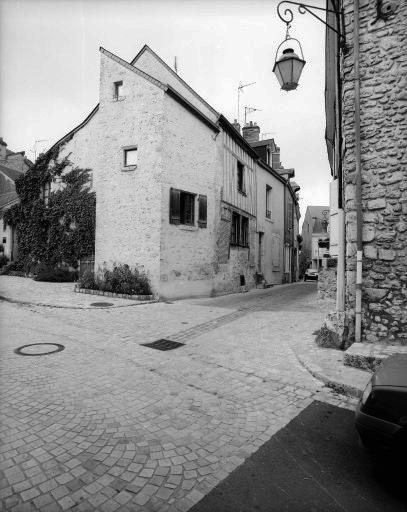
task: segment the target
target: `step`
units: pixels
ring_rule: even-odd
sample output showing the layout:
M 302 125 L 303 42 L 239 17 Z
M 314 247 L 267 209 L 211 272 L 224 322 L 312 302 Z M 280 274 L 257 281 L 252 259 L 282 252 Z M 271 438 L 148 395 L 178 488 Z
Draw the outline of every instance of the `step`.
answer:
M 366 370 L 373 372 L 385 359 L 394 354 L 407 354 L 407 346 L 401 345 L 374 344 L 372 343 L 353 343 L 345 352 L 343 358 L 344 365 L 355 368 Z

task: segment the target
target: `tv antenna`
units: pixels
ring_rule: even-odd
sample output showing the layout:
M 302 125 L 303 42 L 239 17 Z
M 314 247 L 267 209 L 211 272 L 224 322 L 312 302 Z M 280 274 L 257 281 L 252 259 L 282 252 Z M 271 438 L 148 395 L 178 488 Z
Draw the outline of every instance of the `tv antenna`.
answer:
M 244 88 L 255 84 L 256 82 L 246 84 L 242 84 L 240 81 L 237 90 L 238 99 L 237 118 L 239 124 L 240 122 L 240 94 L 244 92 L 243 91 Z
M 43 139 L 39 140 L 35 140 L 34 145 L 32 149 L 30 149 L 30 152 L 34 153 L 34 162 L 36 161 L 37 155 L 37 148 L 38 144 L 43 142 L 47 142 L 50 140 L 48 139 Z
M 244 118 L 245 126 L 247 122 L 247 115 L 256 111 L 261 111 L 261 109 L 246 106 L 244 107 L 245 111 Z
M 174 69 L 175 73 L 179 74 L 178 73 L 177 57 L 176 55 L 174 58 Z

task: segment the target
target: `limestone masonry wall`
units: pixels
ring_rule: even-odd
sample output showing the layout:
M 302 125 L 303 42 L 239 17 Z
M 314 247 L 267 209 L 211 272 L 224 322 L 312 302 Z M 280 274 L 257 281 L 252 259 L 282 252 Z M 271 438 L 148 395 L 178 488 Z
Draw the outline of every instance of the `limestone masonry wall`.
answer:
M 407 344 L 407 164 L 406 160 L 407 134 L 407 2 L 397 2 L 397 12 L 386 20 L 377 19 L 376 2 L 361 0 L 360 5 L 360 56 L 362 195 L 363 221 L 363 300 L 362 341 Z M 343 76 L 343 115 L 345 194 L 347 307 L 354 308 L 356 263 L 356 237 L 354 103 L 353 38 L 353 1 L 344 0 L 346 35 L 351 49 L 344 59 Z
M 321 269 L 318 274 L 318 297 L 322 299 L 328 298 L 331 299 L 336 299 L 337 283 L 337 272 L 336 268 L 328 268 L 326 269 Z
M 95 187 L 97 196 L 96 215 L 96 238 L 95 267 L 111 266 L 115 263 L 124 263 L 146 270 L 150 278 L 154 291 L 158 294 L 160 265 L 161 193 L 161 168 L 163 105 L 163 91 L 159 88 L 105 55 L 101 54 L 100 99 L 97 145 L 98 149 L 98 166 L 95 175 Z M 137 146 L 138 160 L 136 168 L 124 168 L 124 150 L 125 146 Z M 118 100 L 114 99 L 114 83 L 118 81 L 123 81 L 123 97 Z

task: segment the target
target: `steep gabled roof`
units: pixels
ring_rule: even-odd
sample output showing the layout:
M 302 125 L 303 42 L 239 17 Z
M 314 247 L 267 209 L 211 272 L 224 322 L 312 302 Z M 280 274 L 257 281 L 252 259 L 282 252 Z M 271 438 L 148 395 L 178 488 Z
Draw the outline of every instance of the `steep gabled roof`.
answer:
M 22 175 L 25 173 L 23 171 L 19 171 L 14 169 L 0 164 L 0 172 L 1 172 L 7 176 L 10 179 L 14 181 Z
M 18 200 L 18 196 L 16 192 L 15 191 L 11 191 L 6 193 L 0 194 L 0 217 L 2 212 L 2 211 L 6 209 L 6 207 L 15 202 Z
M 215 116 L 219 116 L 219 113 L 210 105 L 190 86 L 163 60 L 146 44 L 143 47 L 134 58 L 131 62 L 131 65 L 134 65 L 144 52 L 148 52 L 168 71 L 192 94 L 208 108 Z
M 136 67 L 132 64 L 130 64 L 123 59 L 112 53 L 100 46 L 100 52 L 106 55 L 126 68 L 144 78 L 158 87 L 165 90 L 167 86 L 160 81 L 141 70 Z

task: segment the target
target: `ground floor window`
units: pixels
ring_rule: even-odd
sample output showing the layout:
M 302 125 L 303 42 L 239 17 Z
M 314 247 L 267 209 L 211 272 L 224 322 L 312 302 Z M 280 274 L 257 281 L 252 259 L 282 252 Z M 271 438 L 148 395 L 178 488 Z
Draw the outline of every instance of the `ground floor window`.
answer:
M 181 224 L 193 226 L 195 225 L 195 214 L 196 194 L 176 189 L 170 188 L 170 213 L 169 218 L 171 224 Z M 198 227 L 203 228 L 207 227 L 207 195 L 198 195 Z
M 231 245 L 236 245 L 245 247 L 249 247 L 249 234 L 248 236 L 249 228 L 249 218 L 234 212 L 232 213 L 231 238 Z

